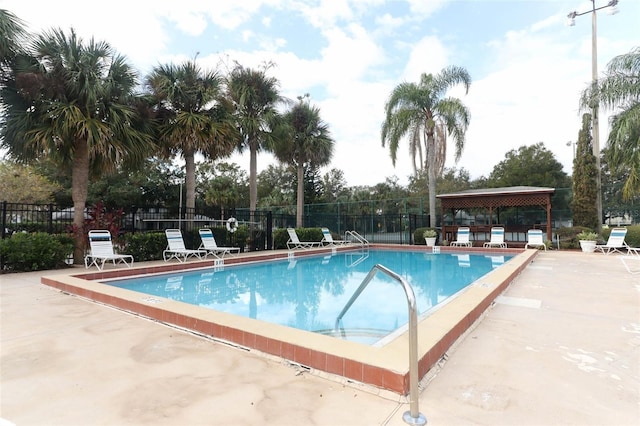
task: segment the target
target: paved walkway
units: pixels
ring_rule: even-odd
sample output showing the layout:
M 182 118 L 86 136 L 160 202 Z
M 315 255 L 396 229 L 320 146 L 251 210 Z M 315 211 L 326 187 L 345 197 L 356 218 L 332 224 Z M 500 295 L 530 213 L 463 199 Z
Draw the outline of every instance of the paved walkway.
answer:
M 401 414 L 409 409 L 402 398 L 373 393 L 366 387 L 352 387 L 298 370 L 282 362 L 220 344 L 54 290 L 39 284 L 42 273 L 0 274 L 0 424 L 31 425 L 296 425 L 404 425 Z M 439 372 L 423 382 L 424 389 L 420 396 L 420 410 L 433 425 L 640 425 L 640 275 L 629 274 L 618 257 L 574 252 L 541 253 L 519 277 L 481 321 L 448 353 L 448 359 Z

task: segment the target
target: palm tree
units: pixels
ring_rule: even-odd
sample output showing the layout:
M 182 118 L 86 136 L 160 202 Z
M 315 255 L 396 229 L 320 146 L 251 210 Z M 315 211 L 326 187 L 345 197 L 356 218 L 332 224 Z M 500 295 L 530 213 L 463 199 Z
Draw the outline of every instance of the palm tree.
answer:
M 623 187 L 623 200 L 629 200 L 640 194 L 640 47 L 636 47 L 629 53 L 617 56 L 609 62 L 605 75 L 600 81 L 595 91 L 590 87 L 583 92 L 581 99 L 582 108 L 587 109 L 599 98 L 600 105 L 607 109 L 620 111 L 611 117 L 611 130 L 608 138 L 607 161 L 612 170 L 626 171 L 627 178 Z
M 4 73 L 6 65 L 7 67 L 15 57 L 21 50 L 21 41 L 26 35 L 23 21 L 10 12 L 4 9 L 0 9 L 0 68 Z
M 289 111 L 283 115 L 283 120 L 287 125 L 287 135 L 276 143 L 274 147 L 274 153 L 279 160 L 295 167 L 297 171 L 297 192 L 296 227 L 303 227 L 304 191 L 304 171 L 306 166 L 311 168 L 325 165 L 330 162 L 333 152 L 334 141 L 331 137 L 327 124 L 321 120 L 319 108 L 310 105 L 308 101 L 303 101 L 304 97 L 299 97 L 299 102 Z
M 158 138 L 169 155 L 181 154 L 185 161 L 185 181 L 186 193 L 185 202 L 187 217 L 192 217 L 195 209 L 195 189 L 196 175 L 195 156 L 198 152 L 207 158 L 216 159 L 230 155 L 235 147 L 234 128 L 230 118 L 230 107 L 222 97 L 222 80 L 216 72 L 202 71 L 193 59 L 180 65 L 158 65 L 146 79 L 146 84 L 153 97 L 158 119 Z
M 240 134 L 240 139 L 238 148 L 240 151 L 248 147 L 250 152 L 249 185 L 250 211 L 255 212 L 257 205 L 257 153 L 262 149 L 269 149 L 273 141 L 273 133 L 279 122 L 279 116 L 275 107 L 284 100 L 279 94 L 277 79 L 266 75 L 267 66 L 261 70 L 255 70 L 236 65 L 229 75 L 227 85 L 227 96 L 234 106 L 235 121 Z
M 436 227 L 436 175 L 441 172 L 446 154 L 446 138 L 447 132 L 453 137 L 455 145 L 455 158 L 458 162 L 464 148 L 465 134 L 468 127 L 470 116 L 468 109 L 459 99 L 445 96 L 448 90 L 458 84 L 463 84 L 466 94 L 471 84 L 470 76 L 464 68 L 451 66 L 444 69 L 436 75 L 422 73 L 419 84 L 403 82 L 394 88 L 385 106 L 386 118 L 381 131 L 382 145 L 389 144 L 391 158 L 395 167 L 399 141 L 409 132 L 410 150 L 415 163 L 416 151 L 422 160 L 422 148 L 426 159 L 423 166 L 428 174 L 430 226 Z
M 84 245 L 84 215 L 90 175 L 112 170 L 116 164 L 127 162 L 134 164 L 141 162 L 152 145 L 152 139 L 142 127 L 143 123 L 133 106 L 135 98 L 133 90 L 137 85 L 137 74 L 125 61 L 124 57 L 116 54 L 109 44 L 92 40 L 86 43 L 78 37 L 73 29 L 68 36 L 60 29 L 38 35 L 29 47 L 29 63 L 14 65 L 12 76 L 2 88 L 5 112 L 0 132 L 3 146 L 7 148 L 10 155 L 23 162 L 45 157 L 52 159 L 63 169 L 70 170 L 72 178 L 72 196 L 74 207 L 74 259 L 76 263 L 82 262 Z

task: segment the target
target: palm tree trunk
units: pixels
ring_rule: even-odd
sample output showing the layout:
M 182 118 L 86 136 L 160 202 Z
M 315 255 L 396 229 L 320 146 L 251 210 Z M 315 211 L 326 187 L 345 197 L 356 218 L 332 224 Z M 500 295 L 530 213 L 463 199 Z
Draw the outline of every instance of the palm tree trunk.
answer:
M 185 219 L 187 219 L 186 228 L 188 230 L 193 228 L 193 222 L 188 221 L 188 219 L 193 219 L 195 211 L 195 154 L 193 149 L 188 149 L 183 152 L 185 160 L 185 185 L 186 189 L 185 210 Z
M 302 164 L 298 164 L 297 171 L 297 198 L 296 221 L 296 227 L 299 228 L 303 227 L 303 220 L 304 198 L 304 169 Z
M 436 225 L 436 163 L 435 140 L 434 135 L 428 135 L 427 138 L 428 150 L 427 148 L 428 155 L 427 159 L 428 187 L 429 205 L 430 227 L 435 229 Z
M 257 207 L 257 148 L 254 143 L 250 143 L 250 172 L 249 170 L 250 178 L 250 210 L 252 216 Z
M 254 237 L 255 212 L 257 208 L 257 145 L 250 143 L 250 179 L 249 186 L 250 194 L 249 231 L 249 237 L 251 241 L 250 246 L 252 250 L 255 248 Z
M 74 155 L 72 170 L 72 198 L 74 205 L 74 214 L 73 225 L 74 233 L 73 237 L 74 241 L 74 264 L 82 264 L 84 259 L 85 243 L 84 220 L 84 213 L 88 192 L 89 164 L 89 151 L 86 141 L 82 140 L 75 140 Z

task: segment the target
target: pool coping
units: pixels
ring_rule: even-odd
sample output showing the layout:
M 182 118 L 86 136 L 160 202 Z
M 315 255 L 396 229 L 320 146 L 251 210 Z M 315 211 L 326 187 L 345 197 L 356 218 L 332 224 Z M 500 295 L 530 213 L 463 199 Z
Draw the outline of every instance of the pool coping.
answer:
M 170 263 L 76 273 L 42 277 L 41 282 L 62 291 L 167 324 L 183 328 L 225 342 L 285 359 L 304 367 L 343 377 L 348 380 L 367 384 L 402 395 L 409 393 L 409 375 L 408 332 L 404 333 L 382 347 L 376 347 L 221 312 L 111 286 L 94 281 L 138 275 L 171 272 L 182 270 L 225 266 L 239 263 L 297 258 L 335 252 L 352 251 L 354 247 L 332 247 L 305 250 L 256 252 L 221 259 L 199 260 L 182 263 Z M 438 362 L 453 344 L 483 313 L 537 254 L 537 250 L 437 247 L 440 253 L 470 253 L 474 254 L 515 255 L 510 261 L 488 273 L 462 291 L 457 297 L 418 322 L 418 371 L 420 379 Z M 433 251 L 431 247 L 386 244 L 371 244 L 370 249 Z

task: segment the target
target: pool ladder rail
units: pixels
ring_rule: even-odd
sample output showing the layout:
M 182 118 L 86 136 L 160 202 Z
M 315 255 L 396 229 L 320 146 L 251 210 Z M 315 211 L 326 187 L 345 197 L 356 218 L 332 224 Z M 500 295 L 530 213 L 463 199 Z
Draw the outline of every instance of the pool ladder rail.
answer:
M 359 244 L 362 246 L 367 247 L 369 246 L 369 242 L 366 238 L 361 235 L 356 231 L 350 230 L 346 231 L 345 230 L 345 235 L 344 240 L 349 241 L 351 241 Z
M 409 367 L 410 389 L 409 395 L 410 405 L 410 410 L 403 414 L 403 419 L 407 424 L 416 425 L 425 425 L 427 421 L 425 416 L 419 412 L 419 391 L 418 368 L 417 343 L 417 310 L 415 294 L 410 284 L 400 275 L 380 264 L 376 264 L 372 268 L 336 318 L 335 327 L 336 332 L 340 329 L 340 322 L 351 306 L 370 282 L 372 281 L 378 271 L 382 272 L 401 284 L 405 292 L 407 300 L 409 315 Z

